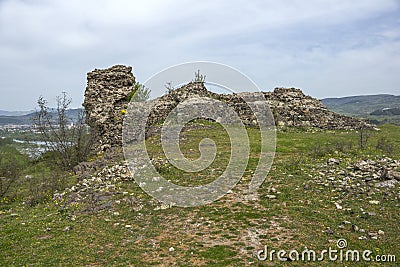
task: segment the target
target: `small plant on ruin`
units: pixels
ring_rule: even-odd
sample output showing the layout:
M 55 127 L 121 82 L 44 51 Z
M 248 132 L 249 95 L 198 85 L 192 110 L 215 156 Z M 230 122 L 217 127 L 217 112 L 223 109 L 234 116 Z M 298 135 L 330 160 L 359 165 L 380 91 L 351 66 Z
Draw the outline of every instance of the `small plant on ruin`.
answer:
M 199 68 L 196 73 L 195 71 L 195 77 L 193 81 L 191 82 L 200 83 L 204 83 L 205 81 L 206 75 L 203 75 L 201 74 Z
M 127 101 L 142 102 L 143 102 L 149 99 L 150 97 L 150 89 L 144 86 L 144 85 L 137 82 L 133 85 L 133 90 L 127 97 Z
M 167 93 L 170 93 L 176 89 L 173 87 L 171 80 L 169 83 L 168 81 L 165 85 L 166 90 L 167 88 Z

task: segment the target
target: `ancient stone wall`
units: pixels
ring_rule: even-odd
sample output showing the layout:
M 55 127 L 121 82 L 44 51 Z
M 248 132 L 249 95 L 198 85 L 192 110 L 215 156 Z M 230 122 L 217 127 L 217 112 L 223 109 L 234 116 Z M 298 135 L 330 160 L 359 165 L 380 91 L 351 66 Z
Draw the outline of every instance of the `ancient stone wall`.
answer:
M 362 125 L 367 123 L 359 119 L 335 113 L 327 109 L 320 100 L 305 95 L 300 89 L 292 88 L 275 88 L 273 92 L 262 92 L 266 101 L 267 101 L 273 114 L 275 121 L 278 126 L 302 126 L 315 127 L 323 129 L 357 129 Z M 190 83 L 158 99 L 154 109 L 150 114 L 149 120 L 151 124 L 162 122 L 168 115 L 171 110 L 181 102 L 193 96 L 213 98 L 225 102 L 236 111 L 245 125 L 252 126 L 257 126 L 256 118 L 249 106 L 253 94 L 255 93 L 246 92 L 234 94 L 218 94 L 208 91 L 203 83 Z M 257 97 L 254 102 L 259 99 Z
M 85 93 L 85 97 L 83 105 L 86 111 L 86 123 L 91 127 L 96 139 L 95 144 L 95 149 L 99 151 L 103 151 L 114 146 L 122 146 L 122 129 L 123 117 L 128 105 L 128 96 L 133 90 L 133 85 L 135 82 L 135 78 L 132 73 L 132 67 L 117 65 L 110 68 L 101 70 L 96 69 L 87 74 L 87 85 Z
M 95 70 L 87 74 L 88 82 L 86 89 L 84 105 L 87 114 L 86 121 L 97 134 L 96 149 L 101 150 L 122 145 L 122 129 L 124 113 L 128 105 L 128 95 L 132 92 L 135 79 L 131 72 L 133 68 L 120 65 L 103 70 Z M 261 92 L 265 99 L 269 104 L 277 126 L 306 126 L 324 129 L 357 129 L 362 125 L 368 125 L 367 123 L 359 119 L 338 114 L 328 110 L 320 100 L 304 95 L 300 89 L 292 88 L 275 88 L 273 92 Z M 161 122 L 166 119 L 168 115 L 180 102 L 193 97 L 206 97 L 222 101 L 226 103 L 235 110 L 245 125 L 252 126 L 257 126 L 256 118 L 249 106 L 253 96 L 255 105 L 257 98 L 254 93 L 248 92 L 233 94 L 218 94 L 208 91 L 203 83 L 192 82 L 167 94 L 149 102 L 154 106 L 148 118 L 148 124 L 152 125 Z

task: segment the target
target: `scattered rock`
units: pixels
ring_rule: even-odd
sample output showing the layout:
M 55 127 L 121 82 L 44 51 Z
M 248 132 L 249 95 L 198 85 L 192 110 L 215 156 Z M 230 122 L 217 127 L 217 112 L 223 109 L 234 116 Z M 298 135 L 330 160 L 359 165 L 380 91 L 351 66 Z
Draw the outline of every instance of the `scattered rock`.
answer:
M 340 162 L 338 162 L 340 161 L 334 158 L 329 158 L 327 163 L 330 165 L 337 164 L 335 165 L 339 165 Z
M 393 179 L 389 180 L 388 180 L 376 183 L 375 185 L 376 187 L 385 188 L 394 188 L 399 182 L 397 180 Z
M 380 201 L 374 200 L 370 200 L 369 203 L 372 204 L 376 205 L 380 204 Z
M 381 172 L 380 179 L 381 180 L 385 180 L 389 178 L 389 173 L 387 168 L 383 168 Z
M 336 202 L 334 203 L 337 209 L 341 210 L 344 208 L 338 203 Z
M 373 232 L 369 232 L 368 235 L 369 238 L 372 239 L 377 240 L 378 238 L 378 234 Z
M 326 230 L 326 233 L 329 234 L 334 234 L 334 231 L 333 230 L 329 228 L 329 229 Z
M 360 160 L 356 162 L 350 163 L 345 166 L 334 164 L 329 164 L 329 161 L 334 162 L 333 160 L 329 159 L 326 164 L 316 165 L 308 175 L 313 178 L 304 183 L 302 187 L 314 190 L 319 193 L 325 190 L 329 190 L 336 193 L 332 198 L 332 200 L 342 199 L 343 195 L 352 195 L 353 197 L 365 200 L 365 196 L 369 197 L 369 204 L 379 205 L 381 200 L 371 200 L 372 196 L 377 195 L 383 195 L 389 197 L 398 198 L 400 203 L 400 182 L 393 178 L 392 173 L 396 173 L 400 168 L 400 161 L 385 157 L 377 157 L 373 159 Z M 344 204 L 336 202 L 335 206 L 339 209 Z M 385 177 L 382 181 L 380 177 Z
M 352 225 L 352 229 L 354 232 L 358 232 L 359 231 L 359 227 L 357 225 L 353 224 Z
M 173 207 L 174 205 L 173 203 L 167 204 L 164 203 L 159 206 L 153 209 L 156 211 L 157 210 L 163 210 L 168 209 Z
M 396 171 L 391 171 L 389 176 L 394 179 L 398 181 L 400 181 L 400 172 Z
M 41 240 L 47 239 L 51 239 L 53 237 L 50 235 L 45 235 L 41 236 L 36 237 Z

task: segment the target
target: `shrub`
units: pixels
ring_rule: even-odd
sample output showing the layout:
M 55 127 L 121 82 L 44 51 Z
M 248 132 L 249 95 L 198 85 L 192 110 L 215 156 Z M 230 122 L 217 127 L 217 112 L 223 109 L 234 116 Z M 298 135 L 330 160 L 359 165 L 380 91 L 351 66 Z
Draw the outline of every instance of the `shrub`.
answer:
M 193 81 L 193 82 L 198 83 L 204 83 L 205 81 L 206 75 L 202 75 L 200 72 L 200 70 L 197 70 L 197 72 L 195 72 L 195 77 Z
M 395 144 L 392 142 L 388 140 L 384 137 L 380 137 L 377 141 L 376 148 L 378 150 L 382 150 L 383 152 L 389 154 L 387 155 L 392 155 L 393 153 Z
M 21 154 L 13 147 L 9 146 L 4 146 L 6 147 L 1 147 L 0 152 L 0 198 L 5 196 L 9 191 L 12 185 L 16 184 L 19 178 L 28 161 L 27 161 L 26 157 Z
M 27 201 L 26 201 L 29 206 L 34 206 L 38 204 L 43 203 L 51 199 L 53 195 L 56 191 L 60 191 L 65 189 L 66 185 L 66 177 L 64 173 L 58 172 L 46 172 L 42 171 L 35 176 L 30 176 L 28 179 L 28 190 Z
M 130 102 L 130 101 L 139 102 L 143 102 L 149 99 L 151 90 L 147 88 L 144 85 L 137 82 L 133 85 L 133 91 L 128 95 L 126 99 Z

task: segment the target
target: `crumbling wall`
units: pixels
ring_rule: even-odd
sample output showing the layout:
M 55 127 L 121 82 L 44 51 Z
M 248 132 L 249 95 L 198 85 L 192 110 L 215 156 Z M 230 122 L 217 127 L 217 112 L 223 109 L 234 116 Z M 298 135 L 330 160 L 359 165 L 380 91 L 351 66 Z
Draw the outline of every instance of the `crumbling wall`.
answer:
M 87 86 L 85 92 L 85 97 L 83 105 L 86 112 L 86 122 L 92 129 L 96 140 L 94 146 L 97 151 L 104 151 L 112 147 L 122 145 L 122 130 L 123 116 L 126 111 L 128 104 L 128 97 L 133 90 L 133 86 L 135 82 L 135 78 L 132 73 L 132 67 L 117 65 L 110 68 L 101 70 L 97 69 L 87 74 Z
M 338 114 L 327 109 L 327 107 L 319 100 L 310 96 L 306 96 L 300 89 L 292 88 L 275 88 L 273 92 L 261 92 L 268 103 L 275 120 L 275 123 L 279 126 L 295 126 L 314 127 L 324 129 L 346 129 L 344 130 L 358 129 L 362 125 L 369 125 L 364 121 L 356 118 Z M 244 124 L 248 126 L 257 126 L 257 122 L 256 117 L 250 108 L 251 101 L 253 93 L 249 92 L 245 92 L 234 94 L 218 94 L 208 91 L 203 83 L 190 83 L 172 92 L 157 99 L 155 107 L 150 114 L 149 119 L 150 124 L 159 123 L 166 119 L 170 111 L 181 102 L 193 96 L 208 97 L 226 102 L 231 107 L 232 107 L 239 116 Z M 256 96 L 254 101 L 260 100 Z

